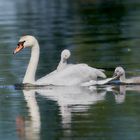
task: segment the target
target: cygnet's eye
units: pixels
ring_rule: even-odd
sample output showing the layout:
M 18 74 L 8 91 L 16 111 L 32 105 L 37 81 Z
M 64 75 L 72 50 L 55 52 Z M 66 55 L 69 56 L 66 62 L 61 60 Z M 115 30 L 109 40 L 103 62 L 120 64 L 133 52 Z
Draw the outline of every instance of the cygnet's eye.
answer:
M 114 72 L 118 73 L 120 71 L 117 70 Z

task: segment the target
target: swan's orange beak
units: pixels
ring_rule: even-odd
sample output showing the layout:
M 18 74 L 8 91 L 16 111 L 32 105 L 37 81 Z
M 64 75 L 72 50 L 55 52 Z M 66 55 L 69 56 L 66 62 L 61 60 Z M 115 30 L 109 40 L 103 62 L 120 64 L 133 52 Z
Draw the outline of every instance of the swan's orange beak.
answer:
M 24 45 L 24 42 L 19 42 L 17 45 L 17 46 L 14 51 L 13 54 L 15 54 L 21 51 L 24 47 L 23 43 Z

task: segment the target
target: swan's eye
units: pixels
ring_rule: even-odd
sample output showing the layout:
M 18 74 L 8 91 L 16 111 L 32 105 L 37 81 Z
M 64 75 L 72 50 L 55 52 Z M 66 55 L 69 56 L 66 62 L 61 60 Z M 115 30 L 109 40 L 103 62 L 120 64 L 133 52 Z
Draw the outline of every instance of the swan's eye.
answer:
M 22 45 L 26 42 L 24 41 L 22 41 L 18 43 L 17 46 L 20 47 L 20 45 L 24 46 Z

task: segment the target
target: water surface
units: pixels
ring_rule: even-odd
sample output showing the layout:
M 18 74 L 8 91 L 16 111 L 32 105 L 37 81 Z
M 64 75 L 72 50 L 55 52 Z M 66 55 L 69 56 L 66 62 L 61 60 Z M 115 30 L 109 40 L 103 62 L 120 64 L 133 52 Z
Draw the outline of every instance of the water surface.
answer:
M 36 36 L 39 41 L 41 50 L 40 58 L 37 73 L 37 78 L 41 77 L 55 69 L 59 61 L 61 51 L 66 48 L 71 50 L 72 54 L 69 63 L 86 63 L 94 67 L 105 69 L 108 77 L 112 76 L 114 70 L 116 66 L 120 65 L 125 68 L 127 76 L 131 76 L 140 75 L 140 57 L 139 53 L 140 49 L 139 45 L 140 27 L 140 2 L 136 0 L 131 1 L 127 0 L 122 1 L 118 0 L 108 0 L 110 1 L 96 0 L 43 0 L 39 1 L 17 0 L 13 1 L 9 0 L 1 0 L 0 5 L 0 93 L 0 139 L 7 140 L 17 140 L 21 139 L 38 140 L 72 139 L 77 140 L 89 139 L 100 140 L 134 140 L 140 138 L 140 113 L 139 109 L 140 103 L 140 86 L 112 86 L 94 87 L 91 89 L 80 87 L 48 87 L 37 89 L 16 89 L 14 83 L 21 83 L 30 57 L 30 51 L 27 49 L 13 57 L 12 53 L 18 42 L 20 36 L 28 34 Z

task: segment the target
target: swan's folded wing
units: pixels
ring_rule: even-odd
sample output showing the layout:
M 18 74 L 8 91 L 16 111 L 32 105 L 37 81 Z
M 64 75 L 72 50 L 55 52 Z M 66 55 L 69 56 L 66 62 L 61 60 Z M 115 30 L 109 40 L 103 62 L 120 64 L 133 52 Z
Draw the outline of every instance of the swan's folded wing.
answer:
M 89 66 L 86 64 L 77 64 L 83 66 L 84 67 L 88 70 L 91 70 L 89 71 L 90 75 L 93 75 L 93 78 L 92 80 L 95 80 L 97 79 L 94 79 L 95 72 L 97 76 L 97 77 L 106 78 L 106 74 L 105 76 L 104 71 L 106 70 L 94 68 Z

